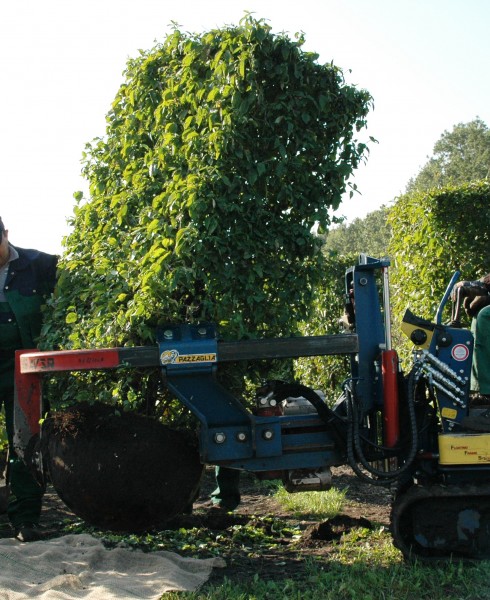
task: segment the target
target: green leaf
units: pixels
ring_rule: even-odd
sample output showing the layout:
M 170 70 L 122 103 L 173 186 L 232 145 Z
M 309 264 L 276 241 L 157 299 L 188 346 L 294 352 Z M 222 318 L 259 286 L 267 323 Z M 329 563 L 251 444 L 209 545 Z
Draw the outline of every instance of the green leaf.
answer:
M 246 55 L 242 55 L 240 58 L 239 69 L 239 73 L 242 78 L 246 77 L 245 76 L 246 62 Z

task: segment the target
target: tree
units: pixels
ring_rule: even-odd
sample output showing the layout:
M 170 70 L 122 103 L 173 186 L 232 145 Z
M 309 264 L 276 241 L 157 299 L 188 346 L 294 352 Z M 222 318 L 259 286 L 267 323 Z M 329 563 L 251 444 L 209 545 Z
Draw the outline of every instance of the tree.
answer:
M 454 187 L 450 186 L 425 192 L 407 194 L 399 198 L 390 212 L 389 221 L 393 229 L 393 234 L 389 248 L 389 255 L 394 258 L 395 267 L 392 271 L 392 304 L 395 323 L 399 323 L 407 306 L 418 316 L 433 320 L 445 290 L 454 272 L 460 270 L 464 279 L 477 279 L 488 272 L 490 263 L 490 250 L 488 244 L 488 232 L 490 228 L 490 181 L 482 181 Z
M 175 29 L 162 43 L 128 62 L 124 80 L 107 115 L 106 136 L 86 146 L 84 173 L 90 183 L 90 199 L 78 194 L 72 222 L 73 232 L 66 238 L 58 296 L 51 305 L 44 332 L 44 346 L 69 348 L 153 343 L 155 328 L 165 322 L 212 321 L 218 323 L 222 337 L 235 339 L 295 333 L 308 312 L 314 288 L 322 276 L 321 240 L 314 234 L 314 226 L 329 227 L 329 209 L 338 207 L 350 175 L 367 153 L 367 146 L 355 136 L 364 127 L 372 99 L 367 92 L 345 84 L 340 68 L 316 63 L 317 55 L 302 50 L 304 39 L 272 34 L 270 26 L 247 15 L 238 25 L 194 35 Z M 109 394 L 109 399 L 141 396 L 141 379 L 133 386 L 129 373 Z
M 347 269 L 358 263 L 359 256 L 355 251 L 342 253 L 334 250 L 325 250 L 324 255 L 322 284 L 316 287 L 314 297 L 308 317 L 300 325 L 301 334 L 310 336 L 314 335 L 339 334 L 345 331 L 340 321 L 345 308 L 345 274 Z M 336 400 L 339 393 L 341 383 L 349 377 L 350 371 L 350 357 L 344 355 L 307 358 L 300 358 L 295 361 L 295 375 L 303 384 L 323 391 L 326 395 L 328 402 L 332 404 Z
M 365 253 L 374 257 L 381 257 L 386 256 L 391 234 L 391 228 L 387 221 L 389 211 L 389 207 L 383 205 L 380 209 L 370 212 L 364 219 L 358 218 L 347 224 L 342 223 L 337 227 L 329 230 L 325 237 L 325 249 L 327 252 L 332 251 L 344 255 L 348 253 L 358 254 Z
M 434 146 L 434 154 L 419 172 L 417 176 L 409 181 L 406 191 L 411 192 L 427 190 L 437 187 L 442 187 L 446 185 L 456 185 L 468 182 L 489 178 L 490 174 L 490 132 L 487 126 L 480 118 L 476 119 L 466 124 L 462 123 L 455 125 L 452 131 L 445 131 Z

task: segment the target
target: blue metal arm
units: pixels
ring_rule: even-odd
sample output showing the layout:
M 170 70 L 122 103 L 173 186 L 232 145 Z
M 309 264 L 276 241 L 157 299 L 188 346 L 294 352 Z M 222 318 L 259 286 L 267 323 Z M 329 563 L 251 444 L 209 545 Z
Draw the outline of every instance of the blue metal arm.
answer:
M 436 324 L 440 325 L 442 322 L 442 317 L 443 311 L 450 297 L 453 288 L 456 282 L 460 276 L 460 272 L 456 271 L 453 275 L 447 287 L 443 297 L 440 303 L 436 313 Z

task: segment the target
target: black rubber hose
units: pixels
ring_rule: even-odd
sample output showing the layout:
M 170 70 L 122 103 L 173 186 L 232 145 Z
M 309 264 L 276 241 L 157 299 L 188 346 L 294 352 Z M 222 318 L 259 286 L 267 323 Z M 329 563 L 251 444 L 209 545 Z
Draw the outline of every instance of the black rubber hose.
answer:
M 313 405 L 317 412 L 319 417 L 328 425 L 331 432 L 339 449 L 344 453 L 346 452 L 346 435 L 344 430 L 339 427 L 340 421 L 339 417 L 331 410 L 317 393 L 312 389 L 304 385 L 296 383 L 289 383 L 275 380 L 267 382 L 273 392 L 276 399 L 281 401 L 289 397 L 297 398 L 302 396 Z
M 375 485 L 390 485 L 392 481 L 398 478 L 409 469 L 412 465 L 417 453 L 418 440 L 417 425 L 415 410 L 415 390 L 418 377 L 412 372 L 409 377 L 408 383 L 407 404 L 409 412 L 409 425 L 411 430 L 410 449 L 408 456 L 404 464 L 399 468 L 392 471 L 383 471 L 372 466 L 366 459 L 363 452 L 361 444 L 361 437 L 359 431 L 359 417 L 355 400 L 355 394 L 351 389 L 346 386 L 346 401 L 348 412 L 348 426 L 347 455 L 349 464 L 358 477 L 365 481 Z M 365 474 L 360 468 L 358 464 L 359 462 L 367 471 L 380 479 L 375 479 Z

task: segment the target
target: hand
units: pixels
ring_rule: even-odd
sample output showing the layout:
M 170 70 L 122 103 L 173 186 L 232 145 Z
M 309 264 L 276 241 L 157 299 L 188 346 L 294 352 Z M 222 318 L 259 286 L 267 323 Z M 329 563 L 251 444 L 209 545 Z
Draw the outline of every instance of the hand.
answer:
M 459 288 L 466 287 L 471 283 L 468 281 L 458 281 L 453 287 L 451 291 L 451 299 L 452 301 L 456 301 L 458 293 Z
M 479 296 L 488 296 L 488 290 L 484 282 L 480 281 L 462 281 L 457 283 L 456 283 L 451 292 L 451 298 L 454 302 L 457 298 L 459 294 L 460 297 L 470 298 L 472 300 Z
M 490 304 L 490 296 L 477 296 L 472 299 L 468 297 L 464 299 L 463 305 L 468 316 L 472 318 L 475 317 L 482 308 Z

